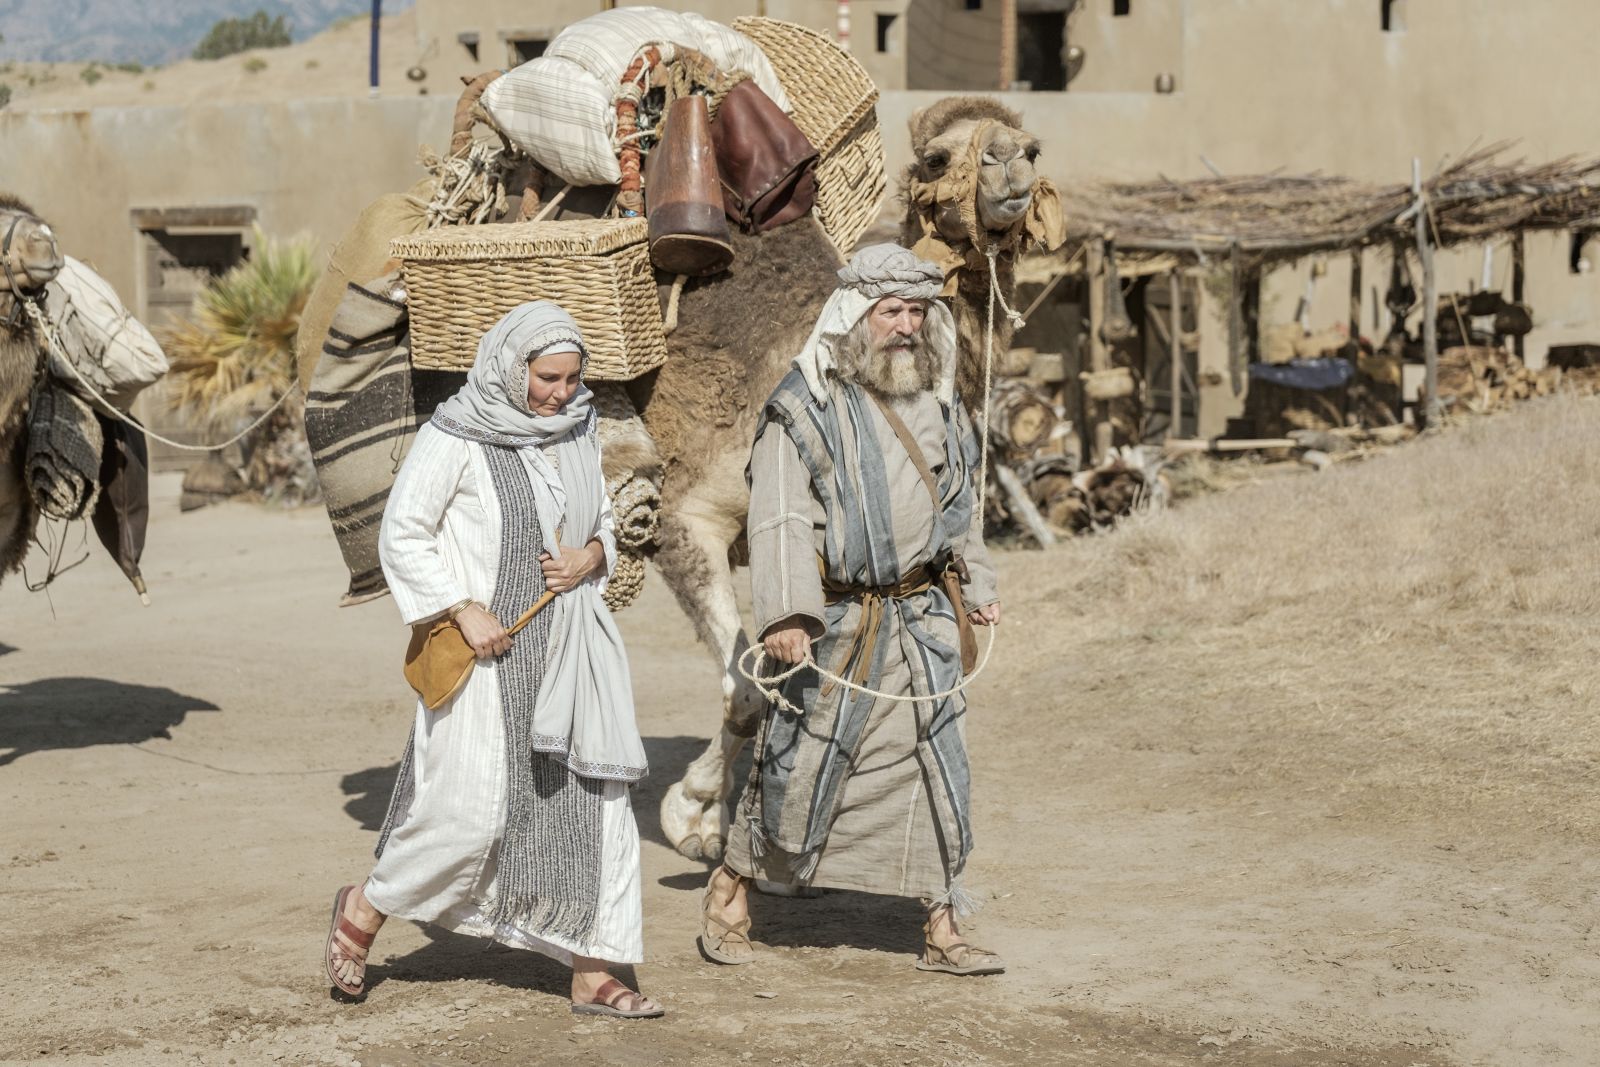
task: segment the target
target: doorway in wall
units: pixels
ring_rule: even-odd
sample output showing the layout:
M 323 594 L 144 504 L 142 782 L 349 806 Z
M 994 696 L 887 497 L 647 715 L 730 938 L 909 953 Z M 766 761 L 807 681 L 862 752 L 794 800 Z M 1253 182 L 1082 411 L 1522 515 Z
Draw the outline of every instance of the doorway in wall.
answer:
M 134 209 L 130 214 L 136 237 L 137 288 L 136 315 L 158 336 L 192 315 L 195 300 L 208 283 L 249 258 L 251 226 L 256 218 L 255 208 L 247 205 Z M 166 382 L 158 382 L 140 395 L 133 412 L 145 424 L 164 436 L 188 443 L 202 441 L 202 434 L 182 421 L 174 414 Z M 201 457 L 150 440 L 151 470 L 185 469 Z
M 1066 11 L 1035 11 L 1019 10 L 1017 22 L 1017 80 L 1026 83 L 1033 91 L 1061 91 L 1067 87 L 1067 72 L 1064 60 Z

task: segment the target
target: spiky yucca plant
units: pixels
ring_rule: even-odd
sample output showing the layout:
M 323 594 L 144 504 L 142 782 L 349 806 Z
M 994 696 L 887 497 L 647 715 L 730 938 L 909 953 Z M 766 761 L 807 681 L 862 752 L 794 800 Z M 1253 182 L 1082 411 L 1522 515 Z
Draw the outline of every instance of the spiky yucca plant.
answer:
M 171 366 L 167 378 L 173 408 L 212 437 L 236 432 L 292 389 L 295 379 L 294 340 L 303 308 L 317 277 L 314 242 L 307 238 L 271 240 L 257 227 L 252 257 L 209 284 L 197 297 L 192 318 L 171 328 L 163 339 Z M 262 427 L 244 440 L 246 482 L 269 498 L 294 504 L 316 496 L 316 482 L 304 436 L 304 398 L 297 394 L 289 398 Z

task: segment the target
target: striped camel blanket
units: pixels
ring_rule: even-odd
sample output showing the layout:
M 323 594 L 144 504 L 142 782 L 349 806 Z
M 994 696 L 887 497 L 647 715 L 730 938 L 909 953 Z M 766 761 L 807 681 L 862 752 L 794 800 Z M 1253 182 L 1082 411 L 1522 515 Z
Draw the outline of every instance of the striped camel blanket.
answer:
M 436 405 L 459 389 L 465 375 L 455 373 L 413 372 L 410 363 L 409 319 L 405 303 L 390 297 L 400 283 L 396 271 L 365 284 L 349 283 L 331 321 L 307 396 L 305 425 L 325 503 L 350 576 L 350 585 L 340 604 L 348 606 L 374 599 L 388 592 L 378 557 L 379 528 L 388 495 L 419 425 L 429 420 Z
M 98 498 L 103 432 L 93 409 L 63 384 L 45 376 L 35 390 L 30 402 L 24 475 L 28 491 L 41 512 L 49 518 L 69 521 L 91 513 Z

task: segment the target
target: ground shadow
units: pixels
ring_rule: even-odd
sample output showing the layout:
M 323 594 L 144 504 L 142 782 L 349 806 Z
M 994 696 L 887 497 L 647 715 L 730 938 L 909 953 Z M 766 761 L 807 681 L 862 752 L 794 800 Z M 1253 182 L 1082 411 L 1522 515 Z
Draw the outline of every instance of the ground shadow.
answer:
M 707 741 L 703 738 L 680 736 L 676 737 L 648 737 L 643 739 L 650 770 L 648 776 L 634 788 L 632 795 L 633 808 L 642 838 L 672 848 L 661 831 L 657 812 L 662 798 L 669 786 L 681 778 L 687 765 L 704 750 Z M 385 766 L 373 767 L 346 775 L 340 782 L 342 790 L 348 798 L 344 810 L 366 830 L 378 830 L 382 825 L 399 767 L 397 762 Z M 744 779 L 742 769 L 735 777 L 736 784 Z M 740 767 L 749 766 L 747 758 Z
M 10 646 L 0 641 L 0 657 L 19 650 L 14 646 Z
M 371 964 L 367 969 L 365 982 L 369 992 L 386 981 L 407 982 L 447 982 L 462 979 L 487 982 L 515 989 L 535 990 L 566 999 L 570 994 L 571 973 L 568 967 L 538 952 L 510 947 L 496 941 L 442 930 L 423 924 L 420 928 L 430 943 L 406 955 Z M 612 973 L 631 987 L 638 988 L 637 977 L 632 966 L 625 965 L 614 968 Z
M 400 765 L 397 761 L 386 766 L 370 768 L 346 775 L 340 783 L 343 793 L 350 798 L 344 806 L 345 812 L 358 822 L 363 830 L 378 831 L 382 825 Z
M 0 690 L 0 767 L 33 752 L 111 744 L 136 744 L 156 737 L 171 738 L 171 729 L 181 724 L 190 711 L 220 711 L 215 704 L 162 687 L 144 686 L 96 678 L 70 677 L 36 680 Z
M 675 846 L 662 833 L 659 817 L 660 804 L 668 788 L 681 779 L 687 766 L 704 751 L 709 741 L 709 737 L 676 736 L 672 737 L 647 737 L 643 739 L 650 770 L 647 778 L 633 790 L 633 808 L 642 839 L 671 849 Z M 735 786 L 743 779 L 736 773 Z

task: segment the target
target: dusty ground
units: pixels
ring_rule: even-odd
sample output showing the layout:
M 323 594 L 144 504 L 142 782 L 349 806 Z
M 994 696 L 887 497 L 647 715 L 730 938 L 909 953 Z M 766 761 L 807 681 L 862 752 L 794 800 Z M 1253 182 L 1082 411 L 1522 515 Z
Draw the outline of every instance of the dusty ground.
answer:
M 577 1023 L 565 1008 L 563 971 L 541 958 L 397 923 L 377 943 L 370 998 L 356 1007 L 330 1001 L 318 965 L 332 889 L 362 874 L 407 727 L 409 704 L 397 670 L 403 635 L 388 602 L 340 611 L 341 565 L 324 517 L 235 504 L 179 516 L 173 479 L 159 480 L 147 565 L 155 605 L 143 609 L 99 552 L 43 596 L 11 580 L 0 593 L 0 937 L 0 1059 L 6 1062 L 403 1065 L 535 1063 L 1412 1065 L 1593 1064 L 1600 1033 L 1595 917 L 1593 689 L 1596 497 L 1582 445 L 1600 431 L 1600 402 L 1415 445 L 1356 468 L 1211 499 L 1110 538 L 1001 559 L 1009 614 L 996 664 L 977 687 L 972 721 L 979 846 L 969 881 L 989 898 L 975 932 L 1012 963 L 1000 979 L 953 980 L 912 971 L 918 914 L 899 902 L 839 893 L 808 901 L 757 900 L 762 961 L 734 972 L 702 962 L 691 943 L 703 869 L 664 846 L 652 809 L 712 727 L 713 679 L 658 579 L 623 617 L 654 774 L 640 790 L 648 959 L 637 976 L 673 1013 L 653 1024 Z M 1507 513 L 1508 470 L 1523 472 L 1543 512 Z

